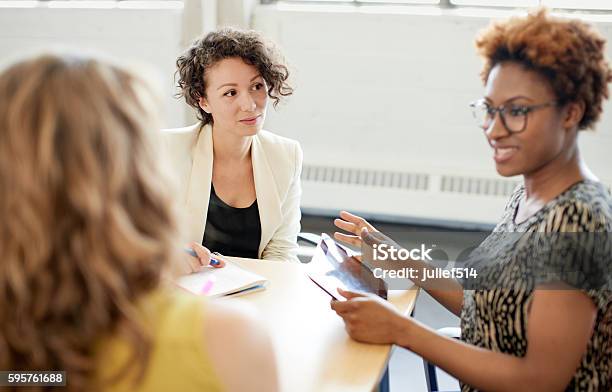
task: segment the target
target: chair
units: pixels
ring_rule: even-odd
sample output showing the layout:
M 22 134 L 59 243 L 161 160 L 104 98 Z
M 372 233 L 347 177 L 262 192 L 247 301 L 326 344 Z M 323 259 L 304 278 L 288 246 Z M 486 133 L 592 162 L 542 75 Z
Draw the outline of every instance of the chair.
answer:
M 297 256 L 301 263 L 308 263 L 311 259 L 314 254 L 314 251 L 322 236 L 312 233 L 304 232 L 300 232 L 298 235 L 298 240 L 299 248 Z M 307 246 L 302 246 L 304 244 Z
M 298 243 L 301 241 L 315 246 L 317 245 L 321 238 L 321 236 L 313 233 L 304 232 L 300 232 L 298 235 Z

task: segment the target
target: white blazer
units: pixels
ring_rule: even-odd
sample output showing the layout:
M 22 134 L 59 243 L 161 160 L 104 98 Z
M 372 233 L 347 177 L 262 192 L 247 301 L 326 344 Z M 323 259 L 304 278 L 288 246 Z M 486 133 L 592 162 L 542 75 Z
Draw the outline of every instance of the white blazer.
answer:
M 303 155 L 299 142 L 262 130 L 252 138 L 251 154 L 255 187 L 261 226 L 261 236 L 258 252 L 259 259 L 289 260 L 297 262 L 297 236 L 300 230 L 301 213 L 300 209 L 301 189 L 300 179 Z M 206 222 L 210 195 L 213 166 L 213 150 L 212 125 L 201 127 L 199 123 L 188 127 L 162 130 L 162 144 L 170 164 L 172 176 L 177 180 L 179 188 L 179 200 L 187 219 L 187 241 L 202 243 Z

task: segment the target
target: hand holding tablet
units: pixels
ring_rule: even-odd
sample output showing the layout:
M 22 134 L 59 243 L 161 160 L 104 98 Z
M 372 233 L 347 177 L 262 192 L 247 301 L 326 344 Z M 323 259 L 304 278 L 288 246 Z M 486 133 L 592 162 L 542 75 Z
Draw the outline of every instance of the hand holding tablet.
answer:
M 311 280 L 334 299 L 341 300 L 344 298 L 338 293 L 338 288 L 354 292 L 362 292 L 375 294 L 385 299 L 387 298 L 387 286 L 385 281 L 375 277 L 369 267 L 359 261 L 355 256 L 351 255 L 345 248 L 340 246 L 326 234 L 322 234 L 322 238 L 316 249 L 311 262 L 306 265 L 307 273 Z

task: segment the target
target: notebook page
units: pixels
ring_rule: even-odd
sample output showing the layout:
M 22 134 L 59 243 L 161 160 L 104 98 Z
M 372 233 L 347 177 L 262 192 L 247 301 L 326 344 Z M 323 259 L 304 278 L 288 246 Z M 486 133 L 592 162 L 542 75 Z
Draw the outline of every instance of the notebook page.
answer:
M 211 276 L 215 276 L 215 281 L 212 287 L 206 296 L 211 297 L 216 297 L 225 295 L 248 288 L 264 284 L 267 282 L 266 278 L 246 270 L 236 265 L 231 262 L 227 262 L 225 267 L 221 268 L 208 268 L 201 272 L 190 274 L 182 277 L 177 280 L 177 284 L 181 287 L 195 294 L 202 295 L 202 289 Z

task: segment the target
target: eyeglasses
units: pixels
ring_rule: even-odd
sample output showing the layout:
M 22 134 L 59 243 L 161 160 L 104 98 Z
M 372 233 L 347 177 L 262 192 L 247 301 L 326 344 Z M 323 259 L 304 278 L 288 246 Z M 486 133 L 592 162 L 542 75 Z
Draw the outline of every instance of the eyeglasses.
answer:
M 527 117 L 530 112 L 543 108 L 557 105 L 557 101 L 552 101 L 545 103 L 534 105 L 519 105 L 511 103 L 507 103 L 498 107 L 491 107 L 486 100 L 482 99 L 470 104 L 474 118 L 478 126 L 485 130 L 489 128 L 495 117 L 496 113 L 499 113 L 502 123 L 507 131 L 511 133 L 518 133 L 524 131 L 527 125 Z

